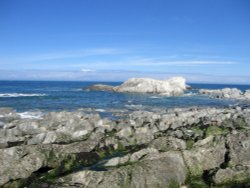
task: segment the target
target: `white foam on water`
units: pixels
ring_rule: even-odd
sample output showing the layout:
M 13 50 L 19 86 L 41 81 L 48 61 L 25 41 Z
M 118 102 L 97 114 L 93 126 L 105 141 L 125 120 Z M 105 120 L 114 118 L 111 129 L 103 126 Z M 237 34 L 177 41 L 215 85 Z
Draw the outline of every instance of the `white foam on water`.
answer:
M 79 89 L 74 89 L 71 91 L 85 91 L 81 88 L 77 88 Z
M 95 109 L 96 112 L 105 112 L 107 110 L 101 109 Z
M 42 112 L 38 111 L 29 111 L 25 112 L 17 113 L 20 117 L 22 119 L 42 119 L 42 117 L 44 114 Z
M 188 92 L 190 93 L 186 93 L 182 96 L 197 96 L 198 94 L 199 93 Z
M 129 105 L 125 105 L 125 107 L 130 108 L 137 109 L 141 109 L 145 106 L 141 105 L 137 105 L 131 104 Z
M 163 97 L 155 96 L 150 96 L 149 98 L 155 99 L 159 99 Z
M 46 96 L 46 94 L 38 94 L 34 93 L 32 94 L 18 93 L 0 93 L 0 97 L 29 97 L 42 96 Z

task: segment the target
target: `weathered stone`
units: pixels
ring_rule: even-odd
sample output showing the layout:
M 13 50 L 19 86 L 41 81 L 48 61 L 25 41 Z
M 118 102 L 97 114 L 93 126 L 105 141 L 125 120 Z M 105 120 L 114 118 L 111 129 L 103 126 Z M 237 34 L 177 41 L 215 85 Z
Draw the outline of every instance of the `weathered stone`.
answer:
M 250 90 L 246 90 L 244 94 L 244 96 L 246 99 L 250 99 Z
M 82 140 L 82 139 L 86 138 L 86 137 L 89 133 L 89 131 L 87 130 L 80 130 L 82 131 L 77 131 L 72 134 L 72 138 L 74 139 L 78 139 Z
M 249 130 L 245 132 L 240 132 L 237 134 L 232 134 L 227 136 L 227 143 L 230 150 L 229 154 L 230 160 L 229 162 L 230 166 L 243 165 L 247 166 L 250 165 L 250 132 Z
M 112 86 L 110 86 L 102 84 L 95 84 L 97 85 L 88 86 L 90 87 L 83 88 L 83 90 L 98 91 L 114 91 L 114 87 Z
M 95 187 L 104 188 L 108 187 L 112 188 L 121 187 L 170 187 L 174 185 L 179 187 L 181 185 L 185 182 L 187 175 L 187 170 L 184 163 L 180 153 L 168 152 L 170 153 L 163 153 L 146 160 L 140 161 L 140 163 L 136 163 L 131 165 L 121 166 L 123 167 L 111 169 L 107 171 L 92 171 L 86 170 L 71 174 L 63 178 L 65 181 L 70 182 L 70 186 L 79 185 L 82 187 Z
M 189 170 L 191 177 L 204 175 L 209 172 L 215 183 L 220 184 L 229 181 L 234 178 L 244 181 L 249 177 L 248 167 L 250 166 L 249 152 L 250 110 L 244 107 L 240 108 L 235 107 L 229 108 L 178 108 L 154 112 L 139 111 L 133 112 L 118 120 L 103 118 L 96 114 L 86 114 L 81 111 L 73 112 L 53 112 L 46 115 L 41 119 L 30 120 L 17 118 L 5 123 L 0 130 L 0 148 L 11 147 L 6 149 L 1 149 L 0 156 L 0 162 L 3 167 L 0 171 L 7 174 L 2 176 L 1 183 L 11 186 L 30 177 L 38 172 L 51 169 L 42 176 L 45 177 L 53 172 L 58 176 L 65 172 L 72 174 L 60 178 L 61 185 L 56 179 L 52 181 L 58 182 L 57 187 L 78 187 L 104 187 L 110 185 L 117 187 L 163 187 L 180 186 L 186 180 L 187 169 Z M 52 186 L 53 182 L 49 182 L 40 179 L 41 175 L 38 176 L 39 181 L 43 181 L 38 185 Z M 81 167 L 87 170 L 77 173 L 71 173 L 75 169 Z M 96 168 L 106 168 L 107 171 L 95 171 Z M 77 179 L 77 175 L 88 178 L 83 180 Z M 95 165 L 86 167 L 81 165 L 93 164 L 94 161 Z M 34 162 L 38 166 L 30 167 Z M 7 172 L 7 167 L 12 169 Z M 100 157 L 103 161 L 98 161 Z M 120 156 L 125 153 L 125 156 Z M 30 164 L 24 167 L 29 162 Z
M 186 142 L 183 140 L 170 136 L 167 137 L 163 136 L 165 137 L 160 137 L 152 141 L 149 145 L 149 147 L 152 147 L 160 151 L 171 151 L 182 150 L 186 149 Z
M 245 98 L 245 94 L 244 96 L 241 91 L 239 89 L 235 88 L 226 88 L 222 89 L 214 90 L 205 89 L 201 89 L 200 88 L 199 93 L 209 95 L 210 97 L 217 98 L 222 98 L 231 99 L 229 98 L 236 99 L 241 99 Z
M 102 90 L 106 91 L 125 92 L 130 92 L 149 93 L 153 93 L 165 95 L 169 96 L 182 95 L 186 89 L 186 82 L 184 78 L 180 77 L 174 77 L 167 80 L 158 80 L 147 78 L 132 78 L 122 84 L 122 85 L 114 87 L 100 84 L 94 85 L 87 88 L 87 89 L 92 90 Z
M 250 170 L 249 166 L 242 166 L 241 166 L 238 170 L 236 166 L 236 168 L 232 168 L 220 169 L 218 170 L 213 177 L 213 182 L 217 185 L 222 185 L 226 184 L 227 185 L 240 183 L 244 183 L 249 182 L 250 178 Z
M 141 128 L 137 128 L 135 131 L 134 136 L 136 140 L 136 144 L 139 145 L 143 144 L 148 143 L 154 139 L 154 136 L 151 130 L 147 127 L 139 127 Z
M 125 163 L 129 162 L 130 158 L 130 155 L 127 155 L 123 157 L 115 157 L 108 160 L 104 165 L 106 167 L 116 166 L 125 164 Z
M 11 181 L 13 181 L 19 179 L 25 179 L 31 176 L 32 173 L 38 170 L 42 167 L 45 162 L 45 156 L 41 153 L 35 152 L 34 150 L 21 147 L 12 147 L 14 148 L 3 149 L 1 150 L 0 155 L 0 167 L 1 165 L 0 172 L 0 186 L 1 186 Z
M 226 153 L 225 142 L 223 138 L 217 137 L 213 139 L 210 138 L 202 141 L 201 141 L 195 145 L 192 149 L 183 151 L 183 155 L 185 162 L 187 165 L 191 174 L 191 176 L 201 176 L 205 170 L 209 170 L 220 167 L 220 165 L 224 163 L 224 158 Z
M 125 127 L 117 133 L 115 134 L 120 138 L 127 138 L 131 136 L 132 136 L 133 132 L 134 132 L 132 128 L 130 127 Z

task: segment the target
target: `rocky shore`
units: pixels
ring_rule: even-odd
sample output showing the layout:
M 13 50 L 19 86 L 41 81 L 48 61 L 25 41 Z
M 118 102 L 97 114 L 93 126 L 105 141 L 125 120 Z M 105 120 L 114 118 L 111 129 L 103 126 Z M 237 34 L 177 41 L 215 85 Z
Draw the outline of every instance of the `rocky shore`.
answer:
M 250 179 L 250 109 L 238 107 L 226 108 L 179 108 L 166 110 L 158 113 L 146 111 L 136 111 L 116 120 L 112 120 L 93 113 L 88 114 L 81 111 L 69 112 L 51 112 L 38 119 L 21 119 L 14 110 L 4 108 L 0 109 L 0 187 L 80 187 L 115 187 L 167 187 L 171 188 L 178 187 L 231 187 L 242 185 L 249 185 Z

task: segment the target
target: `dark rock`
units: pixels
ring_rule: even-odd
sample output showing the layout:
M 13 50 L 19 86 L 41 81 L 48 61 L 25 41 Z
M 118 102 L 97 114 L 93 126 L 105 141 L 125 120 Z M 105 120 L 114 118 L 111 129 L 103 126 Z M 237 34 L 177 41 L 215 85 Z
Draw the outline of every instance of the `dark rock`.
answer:
M 114 87 L 112 86 L 100 84 L 95 84 L 97 85 L 88 86 L 90 87 L 83 88 L 83 90 L 98 91 L 113 91 L 111 92 L 115 91 Z

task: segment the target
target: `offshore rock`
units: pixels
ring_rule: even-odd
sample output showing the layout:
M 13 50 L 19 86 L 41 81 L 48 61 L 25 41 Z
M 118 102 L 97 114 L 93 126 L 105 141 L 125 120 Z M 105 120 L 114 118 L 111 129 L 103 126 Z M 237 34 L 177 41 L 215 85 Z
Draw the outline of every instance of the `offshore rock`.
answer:
M 86 88 L 82 88 L 85 89 L 92 91 L 115 91 L 114 87 L 115 89 L 115 87 L 102 84 L 95 84 L 97 85 L 93 85 Z
M 248 90 L 243 94 L 239 89 L 235 88 L 226 88 L 222 89 L 213 90 L 205 89 L 200 89 L 199 92 L 200 94 L 204 94 L 209 96 L 213 98 L 226 99 L 250 99 L 250 91 Z
M 182 95 L 187 88 L 185 78 L 181 77 L 173 77 L 167 80 L 157 80 L 149 78 L 132 78 L 126 81 L 122 84 L 119 86 L 113 86 L 115 87 L 100 84 L 94 85 L 87 88 L 87 89 L 92 90 L 102 90 L 106 91 L 123 92 L 145 93 L 162 94 L 160 95 L 171 96 L 175 96 Z
M 147 78 L 132 78 L 125 82 L 121 85 L 115 89 L 119 92 L 131 92 L 148 93 L 152 93 L 165 95 L 170 96 L 174 96 L 183 94 L 183 93 L 186 88 L 186 81 L 184 78 L 180 77 L 174 77 L 167 80 L 158 80 Z

